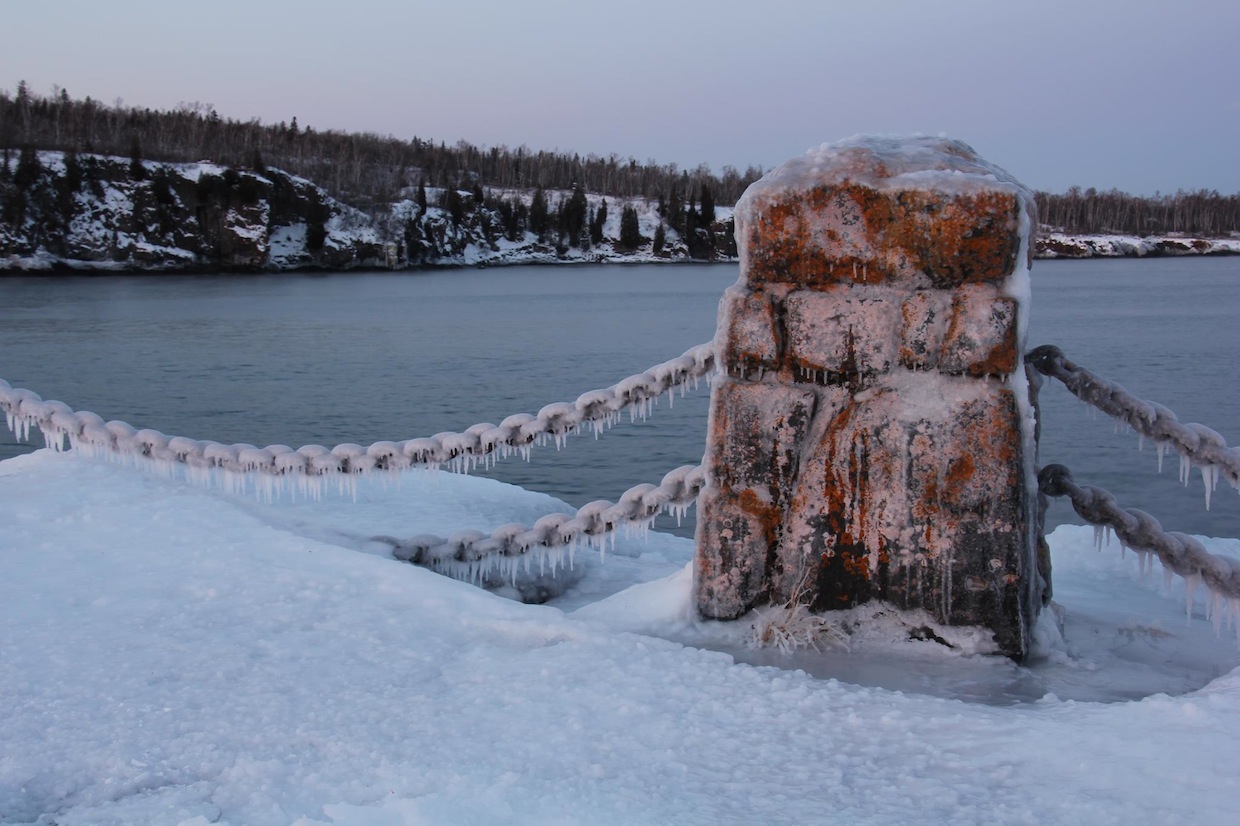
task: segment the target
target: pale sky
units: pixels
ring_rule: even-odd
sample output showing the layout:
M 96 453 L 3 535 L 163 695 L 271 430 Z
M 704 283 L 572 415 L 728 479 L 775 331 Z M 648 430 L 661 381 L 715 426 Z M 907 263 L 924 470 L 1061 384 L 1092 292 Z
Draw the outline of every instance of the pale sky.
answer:
M 860 133 L 942 133 L 966 142 L 1033 188 L 1059 192 L 1074 184 L 1143 194 L 1201 188 L 1240 193 L 1240 1 L 1050 0 L 1019 4 L 1001 0 L 763 0 L 756 2 L 489 0 L 425 3 L 369 0 L 274 2 L 225 0 L 191 4 L 165 0 L 65 0 L 38 3 L 9 1 L 0 10 L 6 35 L 0 57 L 0 87 L 12 93 L 22 78 L 44 96 L 59 84 L 75 96 L 167 109 L 184 102 L 211 103 L 224 117 L 306 125 L 489 146 L 527 146 L 696 166 L 774 166 L 812 146 Z

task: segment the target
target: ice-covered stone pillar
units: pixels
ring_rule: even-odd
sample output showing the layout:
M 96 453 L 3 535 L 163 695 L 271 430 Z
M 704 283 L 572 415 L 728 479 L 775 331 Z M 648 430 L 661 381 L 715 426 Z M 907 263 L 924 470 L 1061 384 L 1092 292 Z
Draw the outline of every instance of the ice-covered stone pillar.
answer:
M 721 373 L 713 387 L 706 459 L 710 482 L 699 500 L 695 593 L 697 610 L 703 618 L 734 619 L 757 605 L 798 600 L 821 612 L 880 598 L 904 609 L 925 608 L 939 623 L 988 627 L 1002 651 L 1017 660 L 1026 656 L 1045 581 L 1038 572 L 1034 419 L 1022 362 L 1034 204 L 1030 191 L 957 140 L 858 138 L 812 151 L 781 166 L 748 189 L 735 209 L 742 274 L 721 302 L 716 340 Z

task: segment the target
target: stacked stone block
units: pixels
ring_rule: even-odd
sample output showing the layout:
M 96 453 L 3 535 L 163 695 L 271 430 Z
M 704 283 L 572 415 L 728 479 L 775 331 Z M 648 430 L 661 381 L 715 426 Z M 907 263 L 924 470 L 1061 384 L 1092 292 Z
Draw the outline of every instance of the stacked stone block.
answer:
M 1037 568 L 1033 416 L 1021 360 L 1034 202 L 1026 189 L 957 141 L 918 139 L 858 139 L 813 151 L 779 168 L 749 189 L 735 210 L 742 276 L 722 299 L 716 341 L 721 372 L 713 388 L 706 459 L 710 482 L 699 501 L 695 598 L 700 616 L 733 619 L 759 605 L 802 601 L 818 612 L 880 599 L 904 609 L 923 608 L 942 624 L 990 627 L 1000 650 L 1019 660 L 1026 656 L 1045 581 Z

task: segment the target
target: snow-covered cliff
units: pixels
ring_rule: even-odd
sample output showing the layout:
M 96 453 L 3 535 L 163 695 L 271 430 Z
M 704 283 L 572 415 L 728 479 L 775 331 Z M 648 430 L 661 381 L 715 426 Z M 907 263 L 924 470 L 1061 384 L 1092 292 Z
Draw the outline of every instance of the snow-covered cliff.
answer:
M 392 204 L 363 211 L 332 198 L 312 181 L 275 169 L 235 169 L 211 163 L 161 163 L 106 156 L 24 151 L 0 161 L 0 272 L 45 271 L 277 271 L 321 269 L 452 267 L 535 263 L 731 261 L 737 258 L 731 207 L 716 207 L 714 221 L 693 230 L 667 218 L 653 199 L 618 199 L 585 193 L 585 211 L 591 225 L 601 213 L 597 232 L 569 231 L 553 225 L 538 233 L 531 230 L 535 193 L 527 190 L 426 190 L 424 202 L 414 191 Z M 1036 243 L 1035 258 L 1240 254 L 1240 238 L 1216 239 L 1065 234 L 1044 228 Z M 552 217 L 571 201 L 574 193 L 549 190 L 541 194 Z M 624 209 L 634 210 L 640 241 L 622 244 Z M 527 217 L 512 221 L 513 210 Z
M 423 206 L 416 195 L 365 213 L 332 198 L 312 182 L 272 168 L 252 170 L 226 168 L 207 162 L 190 164 L 160 163 L 91 155 L 71 156 L 57 152 L 28 153 L 0 164 L 0 271 L 274 271 L 310 269 L 395 268 L 565 262 L 728 260 L 735 256 L 730 209 L 720 207 L 710 228 L 696 230 L 692 242 L 662 221 L 656 204 L 640 199 L 625 201 L 586 194 L 587 215 L 605 215 L 594 238 L 582 232 L 575 239 L 553 227 L 539 235 L 505 220 L 504 208 L 531 211 L 534 192 L 427 190 Z M 634 210 L 641 242 L 622 245 L 622 213 L 627 206 Z M 549 191 L 542 197 L 553 208 L 568 201 L 572 193 Z M 662 245 L 655 243 L 662 224 Z

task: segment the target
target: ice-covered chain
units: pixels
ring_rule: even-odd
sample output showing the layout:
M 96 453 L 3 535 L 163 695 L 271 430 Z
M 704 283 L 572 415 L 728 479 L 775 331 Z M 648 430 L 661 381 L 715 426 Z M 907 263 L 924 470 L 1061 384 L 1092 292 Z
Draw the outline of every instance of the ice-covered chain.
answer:
M 492 455 L 527 454 L 532 446 L 554 440 L 557 446 L 587 424 L 597 433 L 618 420 L 623 410 L 644 417 L 660 396 L 694 384 L 715 370 L 714 346 L 709 342 L 604 389 L 584 393 L 573 402 L 550 403 L 533 415 L 522 413 L 507 417 L 498 425 L 483 422 L 458 433 L 449 432 L 401 441 L 380 441 L 366 447 L 351 443 L 330 448 L 312 444 L 295 449 L 281 444 L 261 448 L 247 444 L 229 445 L 164 434 L 153 429 L 137 429 L 122 421 L 105 421 L 95 413 L 73 410 L 60 401 L 44 401 L 37 393 L 0 381 L 0 402 L 9 428 L 23 441 L 34 427 L 40 430 L 48 447 L 61 451 L 66 444 L 86 454 L 150 460 L 164 465 L 179 464 L 208 478 L 216 468 L 232 474 L 264 474 L 280 481 L 293 476 L 304 480 L 333 475 L 360 474 L 375 470 L 399 471 L 418 466 L 440 467 L 446 464 L 458 471 Z
M 1075 512 L 1091 525 L 1111 529 L 1126 547 L 1156 554 L 1167 570 L 1186 579 L 1192 586 L 1201 581 L 1217 596 L 1230 601 L 1234 616 L 1240 616 L 1240 560 L 1210 554 L 1197 539 L 1182 533 L 1164 531 L 1158 520 L 1141 510 L 1121 508 L 1113 495 L 1100 488 L 1076 485 L 1068 468 L 1053 463 L 1041 469 L 1038 478 L 1040 492 L 1051 497 L 1069 497 Z
M 1174 413 L 1160 404 L 1136 398 L 1119 385 L 1095 374 L 1068 360 L 1059 348 L 1047 344 L 1030 351 L 1024 360 L 1040 373 L 1059 380 L 1078 398 L 1128 425 L 1143 438 L 1150 440 L 1161 448 L 1169 445 L 1177 451 L 1185 464 L 1181 475 L 1187 482 L 1187 464 L 1201 468 L 1206 479 L 1207 491 L 1212 487 L 1211 473 L 1222 474 L 1235 488 L 1240 488 L 1240 448 L 1229 447 L 1223 436 L 1202 424 L 1180 422 Z
M 617 502 L 598 500 L 585 504 L 575 514 L 555 513 L 540 518 L 531 526 L 514 523 L 504 525 L 489 533 L 473 530 L 462 531 L 446 538 L 433 535 L 420 535 L 404 540 L 381 535 L 373 539 L 392 545 L 394 557 L 466 580 L 477 580 L 496 569 L 515 577 L 519 563 L 528 569 L 536 557 L 541 564 L 548 558 L 547 552 L 586 544 L 603 549 L 604 540 L 624 525 L 646 529 L 658 514 L 669 511 L 680 517 L 696 500 L 706 482 L 705 467 L 687 465 L 666 474 L 659 485 L 641 484 L 626 490 Z M 553 568 L 559 556 L 551 556 Z

